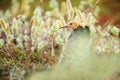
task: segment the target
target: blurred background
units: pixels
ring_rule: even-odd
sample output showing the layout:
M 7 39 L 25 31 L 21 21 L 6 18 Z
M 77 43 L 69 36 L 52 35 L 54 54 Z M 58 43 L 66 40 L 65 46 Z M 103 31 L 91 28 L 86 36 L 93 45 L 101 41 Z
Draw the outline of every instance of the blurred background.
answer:
M 33 12 L 37 6 L 42 6 L 42 9 L 43 7 L 45 11 L 48 10 L 53 9 L 49 6 L 50 2 L 49 4 L 50 1 L 55 1 L 53 0 L 0 0 L 0 18 L 3 17 L 1 18 L 5 18 L 5 20 L 11 19 L 15 17 L 19 14 L 24 14 L 26 15 L 28 20 L 30 19 L 33 14 Z M 109 20 L 113 20 L 114 24 L 115 24 L 119 25 L 120 23 L 120 0 L 99 0 L 98 7 L 99 5 L 100 10 L 98 20 L 99 20 L 101 24 L 103 24 L 107 21 Z M 80 7 L 81 11 L 82 10 L 80 6 L 82 2 L 82 7 L 86 8 L 86 7 L 91 5 L 97 0 L 71 0 L 73 6 L 76 7 Z M 67 1 L 65 0 L 55 0 L 58 1 L 58 5 L 60 9 L 61 7 L 62 2 Z M 83 6 L 84 5 L 86 6 Z
M 23 78 L 30 74 L 36 70 L 36 71 L 40 71 L 47 68 L 56 66 L 57 63 L 62 49 L 63 46 L 64 48 L 64 43 L 66 42 L 69 35 L 70 31 L 66 30 L 60 30 L 59 27 L 61 27 L 67 23 L 67 21 L 72 20 L 76 17 L 76 19 L 81 20 L 81 18 L 83 22 L 88 25 L 97 27 L 98 26 L 97 30 L 100 30 L 96 36 L 94 40 L 95 40 L 95 44 L 94 42 L 93 45 L 98 53 L 107 54 L 107 55 L 112 52 L 112 56 L 115 51 L 115 55 L 119 55 L 120 51 L 119 49 L 120 47 L 120 38 L 118 38 L 120 31 L 115 27 L 120 27 L 120 0 L 67 0 L 17 0 L 0 0 L 0 53 L 4 54 L 0 54 L 0 80 L 10 80 L 8 79 L 1 79 L 1 77 L 5 77 L 11 75 L 10 77 L 15 77 L 15 80 L 20 79 L 18 80 L 25 80 L 19 78 Z M 96 30 L 93 28 L 91 32 L 94 36 L 96 34 Z M 99 27 L 103 27 L 107 29 L 103 30 Z M 98 65 L 99 61 L 94 60 Z M 107 60 L 105 58 L 105 64 Z M 88 17 L 87 14 L 89 14 L 90 15 Z M 102 31 L 104 33 L 101 35 Z M 97 68 L 95 68 L 99 70 L 101 69 Z M 98 80 L 99 79 L 94 79 L 94 80 Z M 83 14 L 79 13 L 83 12 Z M 98 25 L 96 26 L 96 24 L 100 24 Z M 100 36 L 99 38 L 99 34 L 100 32 Z M 14 71 L 14 67 L 15 65 L 15 69 Z M 113 68 L 115 68 L 114 65 Z M 72 7 L 71 5 L 72 2 Z M 42 76 L 45 77 L 47 76 Z M 112 79 L 115 80 L 117 79 Z

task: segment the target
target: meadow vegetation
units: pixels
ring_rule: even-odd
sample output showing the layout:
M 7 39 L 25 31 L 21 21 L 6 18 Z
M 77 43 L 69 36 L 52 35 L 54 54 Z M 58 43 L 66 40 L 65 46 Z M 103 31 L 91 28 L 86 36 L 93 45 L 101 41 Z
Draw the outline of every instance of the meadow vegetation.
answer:
M 100 0 L 93 1 L 95 0 L 91 0 L 87 1 L 81 0 L 79 6 L 73 7 L 70 0 L 65 1 L 60 4 L 55 0 L 51 0 L 49 3 L 51 10 L 49 10 L 45 11 L 43 7 L 44 6 L 39 6 L 35 9 L 31 18 L 28 14 L 27 10 L 30 7 L 28 6 L 25 8 L 26 12 L 25 14 L 17 14 L 17 16 L 11 19 L 11 15 L 16 15 L 17 9 L 12 9 L 12 14 L 11 14 L 9 10 L 7 10 L 4 14 L 1 10 L 0 15 L 0 79 L 3 80 L 26 80 L 26 78 L 36 72 L 41 72 L 43 73 L 38 73 L 31 78 L 31 80 L 76 80 L 109 80 L 120 80 L 118 73 L 120 74 L 120 63 L 119 59 L 120 55 L 120 30 L 118 26 L 112 25 L 112 21 L 108 21 L 103 25 L 99 25 L 99 21 L 97 20 L 99 15 L 100 9 L 98 5 L 99 1 Z M 92 39 L 93 40 L 93 44 L 91 48 L 93 49 L 93 54 L 95 54 L 101 57 L 93 57 L 94 61 L 93 63 L 95 68 L 95 72 L 96 72 L 100 73 L 98 75 L 94 75 L 94 72 L 90 74 L 89 73 L 89 63 L 84 61 L 82 66 L 78 65 L 73 67 L 74 68 L 63 69 L 63 67 L 59 67 L 59 69 L 55 70 L 54 69 L 57 65 L 63 47 L 66 42 L 68 37 L 71 32 L 70 30 L 66 29 L 58 29 L 61 27 L 71 20 L 76 20 L 80 22 L 85 23 L 83 24 L 90 27 L 91 40 Z M 15 8 L 19 8 L 20 7 L 16 4 L 15 4 L 11 7 L 18 6 L 18 7 Z M 104 77 L 100 77 L 102 73 L 104 73 Z M 79 79 L 75 77 L 81 75 Z M 81 73 L 76 73 L 76 71 L 80 71 Z M 33 1 L 35 0 L 30 0 L 30 4 Z M 102 67 L 98 66 L 100 65 L 104 65 Z M 101 71 L 106 71 L 106 73 L 105 73 Z M 88 61 L 89 59 L 91 57 L 88 57 Z M 16 1 L 18 0 L 14 0 L 12 1 Z M 82 74 L 82 72 L 86 72 L 84 73 Z M 26 3 L 27 5 L 27 0 Z M 50 71 L 53 70 L 52 72 Z M 71 75 L 70 73 L 71 70 Z M 59 73 L 58 75 L 56 74 Z M 108 78 L 109 75 L 109 79 Z

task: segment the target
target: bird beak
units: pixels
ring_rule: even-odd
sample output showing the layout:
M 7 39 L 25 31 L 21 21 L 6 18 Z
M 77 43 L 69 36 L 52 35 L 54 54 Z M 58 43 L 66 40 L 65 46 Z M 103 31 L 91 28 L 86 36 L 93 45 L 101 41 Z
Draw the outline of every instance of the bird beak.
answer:
M 62 26 L 64 27 L 60 27 L 60 29 L 64 28 L 68 28 L 70 26 Z

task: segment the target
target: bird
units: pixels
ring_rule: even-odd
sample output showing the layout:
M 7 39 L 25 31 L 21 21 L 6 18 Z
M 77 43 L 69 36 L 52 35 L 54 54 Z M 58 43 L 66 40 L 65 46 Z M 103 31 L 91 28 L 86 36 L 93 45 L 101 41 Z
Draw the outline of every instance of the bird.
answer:
M 65 45 L 64 46 L 62 51 L 61 54 L 60 58 L 58 62 L 58 65 L 62 63 L 63 65 L 63 63 L 66 64 L 74 64 L 79 63 L 83 60 L 89 55 L 90 51 L 91 42 L 90 35 L 90 27 L 86 25 L 85 25 L 82 23 L 76 20 L 73 20 L 69 22 L 64 26 L 59 28 L 62 29 L 67 28 L 72 29 L 72 31 L 68 38 L 68 39 Z

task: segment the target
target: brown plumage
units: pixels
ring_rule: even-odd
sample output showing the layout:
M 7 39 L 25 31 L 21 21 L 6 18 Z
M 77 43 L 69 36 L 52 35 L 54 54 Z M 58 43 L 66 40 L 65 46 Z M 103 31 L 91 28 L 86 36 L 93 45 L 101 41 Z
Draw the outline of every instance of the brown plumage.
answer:
M 79 22 L 80 21 L 73 20 L 69 22 L 69 23 L 59 29 L 64 28 L 69 28 L 73 29 L 73 30 L 78 28 L 79 27 L 83 27 L 84 28 L 85 27 L 84 24 Z
M 70 21 L 69 23 L 59 29 L 66 28 L 71 28 L 73 30 L 71 34 L 68 39 L 68 40 L 64 46 L 62 51 L 60 60 L 59 60 L 58 64 L 63 63 L 61 62 L 62 60 L 65 64 L 68 63 L 75 63 L 75 62 L 79 63 L 80 60 L 84 57 L 88 55 L 90 51 L 90 46 L 91 42 L 90 37 L 90 32 L 89 27 L 84 25 L 84 24 L 79 22 L 75 20 Z

